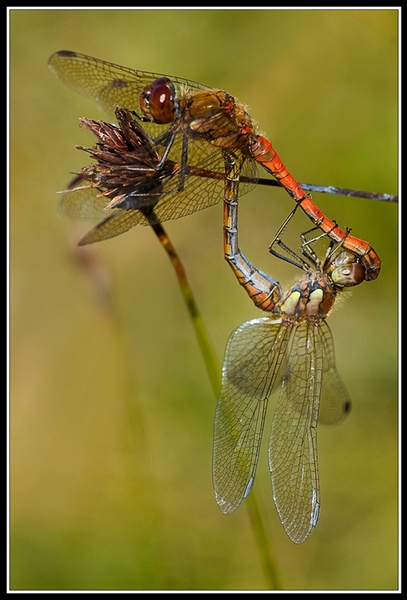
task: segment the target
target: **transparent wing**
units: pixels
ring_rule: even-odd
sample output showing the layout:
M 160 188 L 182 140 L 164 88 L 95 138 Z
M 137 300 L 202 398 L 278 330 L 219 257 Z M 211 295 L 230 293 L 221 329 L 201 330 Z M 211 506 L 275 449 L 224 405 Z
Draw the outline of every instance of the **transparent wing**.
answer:
M 147 219 L 140 211 L 128 211 L 120 210 L 109 216 L 103 221 L 98 224 L 92 229 L 80 240 L 79 245 L 85 245 L 115 237 L 126 232 L 136 225 L 141 223 L 145 225 L 149 223 Z
M 100 194 L 100 190 L 88 186 L 84 181 L 79 186 L 75 188 L 60 192 L 59 211 L 63 216 L 78 220 L 94 219 L 99 218 L 105 218 L 108 214 L 105 209 L 110 199 Z M 117 212 L 116 208 L 108 212 Z
M 119 209 L 105 209 L 112 197 L 104 195 L 96 187 L 90 187 L 87 181 L 78 176 L 74 180 L 61 195 L 59 206 L 60 213 L 67 217 L 80 220 L 86 219 L 105 218 L 119 212 L 135 212 L 139 215 L 121 217 L 109 222 L 109 238 L 120 234 L 129 229 L 122 229 L 122 224 L 132 222 L 131 228 L 137 224 L 146 225 L 156 222 L 178 219 L 217 204 L 222 196 L 224 180 L 201 176 L 201 170 L 214 168 L 217 173 L 224 173 L 224 163 L 221 154 L 215 154 L 203 161 L 201 166 L 197 170 L 197 174 L 193 171 L 194 165 L 188 165 L 183 181 L 179 173 L 166 175 L 164 170 L 159 171 L 151 178 L 149 186 L 134 184 L 131 193 L 126 202 L 126 211 Z M 247 161 L 244 165 L 244 174 L 255 175 L 256 171 L 251 170 L 254 165 L 253 161 Z M 148 221 L 140 211 L 154 208 L 154 216 L 152 221 Z M 99 229 L 97 238 L 91 241 L 100 241 L 106 237 L 100 237 L 103 229 Z M 248 183 L 241 192 L 247 191 L 252 186 Z M 114 232 L 114 224 L 118 225 L 116 234 Z M 138 172 L 135 172 L 135 181 L 137 181 Z M 201 147 L 200 143 L 194 145 Z
M 89 243 L 113 237 L 121 234 L 138 224 L 145 225 L 180 218 L 206 208 L 218 202 L 220 198 L 219 181 L 206 179 L 201 177 L 189 177 L 188 181 L 191 185 L 186 185 L 182 191 L 151 193 L 136 195 L 127 198 L 127 209 L 105 209 L 110 200 L 108 196 L 102 195 L 98 189 L 81 185 L 79 187 L 62 192 L 59 204 L 59 210 L 62 215 L 74 219 L 83 220 L 88 219 L 103 218 L 103 222 L 98 225 L 90 238 L 85 237 L 91 241 L 81 243 Z M 150 220 L 145 217 L 143 211 L 154 210 Z M 169 181 L 170 186 L 174 185 Z
M 322 343 L 324 359 L 323 364 L 323 370 L 322 389 L 318 422 L 327 425 L 335 425 L 342 421 L 351 409 L 351 400 L 344 384 L 335 366 L 335 359 L 334 344 L 332 334 L 328 325 L 325 321 L 324 324 L 320 329 L 320 339 Z
M 227 515 L 237 509 L 250 492 L 253 484 L 258 460 L 268 401 L 282 360 L 285 353 L 290 330 L 278 320 L 267 317 L 247 322 L 233 332 L 227 344 L 222 372 L 222 387 L 215 414 L 213 456 L 213 481 L 216 500 L 221 511 Z
M 281 390 L 273 419 L 269 445 L 269 462 L 274 500 L 280 519 L 287 534 L 294 543 L 302 543 L 310 536 L 318 521 L 320 504 L 317 450 L 317 424 L 322 385 L 323 367 L 323 351 L 322 334 L 328 326 L 323 322 L 314 325 L 303 321 L 294 327 L 291 344 L 288 353 L 287 367 L 283 378 Z
M 89 218 L 102 215 L 106 217 L 85 235 L 80 241 L 79 245 L 85 245 L 112 238 L 125 233 L 137 225 L 153 225 L 167 220 L 179 218 L 208 207 L 208 199 L 197 193 L 190 195 L 180 192 L 170 198 L 174 201 L 170 202 L 168 193 L 162 200 L 159 196 L 136 196 L 131 199 L 135 206 L 126 210 L 118 209 L 103 210 L 100 200 L 104 201 L 102 206 L 106 206 L 107 201 L 106 197 L 98 198 L 96 189 L 78 190 L 79 197 L 77 206 L 73 201 L 75 192 L 66 192 L 62 198 L 61 211 L 66 215 L 71 216 L 75 214 L 75 218 Z
M 210 89 L 205 86 L 196 82 L 173 76 L 132 69 L 71 51 L 60 51 L 53 54 L 47 63 L 59 80 L 82 96 L 95 100 L 110 120 L 115 120 L 114 111 L 118 105 L 140 113 L 139 97 L 142 90 L 145 86 L 150 84 L 156 79 L 162 77 L 169 77 L 176 87 L 178 94 L 181 94 L 183 88 L 194 90 Z

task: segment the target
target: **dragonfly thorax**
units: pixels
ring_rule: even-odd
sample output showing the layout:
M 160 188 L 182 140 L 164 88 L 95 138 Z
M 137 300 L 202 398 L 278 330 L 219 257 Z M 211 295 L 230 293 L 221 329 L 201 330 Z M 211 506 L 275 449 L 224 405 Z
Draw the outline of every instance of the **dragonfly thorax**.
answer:
M 234 97 L 222 90 L 202 90 L 191 95 L 185 103 L 181 100 L 183 127 L 188 136 L 207 140 L 214 145 L 227 150 L 244 149 L 244 153 L 248 154 L 249 141 L 254 136 L 255 124 L 244 108 L 243 104 L 239 103 Z
M 329 277 L 324 275 L 317 277 L 306 277 L 301 281 L 296 283 L 293 287 L 284 297 L 280 305 L 280 310 L 282 314 L 291 317 L 316 317 L 325 318 L 331 310 L 335 301 L 337 290 L 335 286 L 331 281 Z

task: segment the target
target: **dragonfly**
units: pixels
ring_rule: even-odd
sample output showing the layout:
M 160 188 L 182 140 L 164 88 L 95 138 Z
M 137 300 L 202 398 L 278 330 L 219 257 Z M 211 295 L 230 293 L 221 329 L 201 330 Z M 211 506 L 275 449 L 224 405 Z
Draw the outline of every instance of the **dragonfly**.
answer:
M 142 123 L 153 144 L 157 147 L 161 158 L 155 168 L 160 171 L 168 159 L 179 166 L 162 185 L 159 204 L 154 197 L 149 199 L 154 205 L 154 218 L 160 221 L 182 217 L 218 202 L 217 182 L 225 178 L 224 156 L 233 151 L 241 166 L 240 182 L 249 186 L 257 181 L 257 166 L 261 165 L 289 194 L 313 222 L 337 242 L 344 240 L 344 247 L 355 253 L 365 265 L 366 280 L 376 279 L 380 270 L 380 259 L 368 243 L 347 235 L 318 208 L 311 198 L 289 172 L 270 142 L 257 132 L 257 127 L 243 104 L 227 92 L 209 87 L 191 80 L 128 68 L 72 51 L 63 50 L 55 53 L 49 58 L 49 67 L 62 82 L 83 96 L 94 99 L 109 118 L 113 120 L 116 107 L 126 108 Z M 123 208 L 121 198 L 109 202 L 108 208 Z M 133 225 L 146 222 L 141 213 L 132 216 Z M 191 177 L 191 168 L 201 170 L 200 176 Z M 385 194 L 376 196 L 381 199 L 392 200 L 396 198 Z M 75 208 L 70 209 L 66 200 L 64 212 L 75 212 Z M 94 236 L 88 242 L 106 238 Z M 332 193 L 335 188 L 325 188 Z M 319 192 L 322 186 L 314 186 Z M 240 194 L 245 192 L 241 185 Z
M 317 444 L 317 427 L 319 423 L 334 425 L 340 422 L 350 412 L 351 402 L 347 390 L 336 368 L 332 333 L 326 321 L 339 294 L 365 280 L 364 266 L 359 257 L 345 248 L 344 239 L 337 243 L 331 239 L 323 260 L 319 259 L 312 247 L 327 234 L 316 227 L 301 235 L 300 253 L 295 253 L 283 242 L 282 233 L 297 210 L 297 205 L 279 229 L 270 246 L 271 253 L 301 268 L 303 277 L 285 292 L 274 278 L 253 266 L 240 250 L 238 238 L 238 202 L 239 164 L 229 155 L 226 160 L 227 177 L 224 206 L 224 238 L 225 256 L 236 277 L 258 308 L 268 312 L 269 316 L 253 319 L 238 327 L 228 339 L 222 370 L 222 386 L 215 413 L 213 453 L 213 480 L 215 497 L 220 510 L 227 515 L 234 512 L 250 494 L 254 483 L 269 400 L 282 372 L 281 388 L 272 422 L 268 448 L 268 457 L 273 497 L 280 520 L 289 538 L 297 545 L 307 540 L 316 527 L 320 514 L 320 491 Z M 310 239 L 308 235 L 316 230 L 319 234 Z
M 84 245 L 116 236 L 125 232 L 137 224 L 150 225 L 168 250 L 170 241 L 161 224 L 162 214 L 160 210 L 163 195 L 171 188 L 177 195 L 177 208 L 182 211 L 185 204 L 189 207 L 205 197 L 195 193 L 199 185 L 209 179 L 225 181 L 225 175 L 189 165 L 183 169 L 194 182 L 186 196 L 174 186 L 174 182 L 181 166 L 168 158 L 163 164 L 156 146 L 140 124 L 128 109 L 116 108 L 115 113 L 118 126 L 102 121 L 81 118 L 80 123 L 97 137 L 96 148 L 76 147 L 87 152 L 98 162 L 86 167 L 74 178 L 63 193 L 60 205 L 61 214 L 77 219 L 94 218 L 104 218 L 80 240 L 79 245 Z M 339 228 L 334 222 L 330 221 L 331 227 L 328 234 L 338 241 L 347 239 L 348 234 Z M 370 250 L 361 260 L 374 256 L 375 261 L 375 271 L 380 263 L 380 259 L 368 243 L 352 238 L 359 246 L 363 243 Z M 373 279 L 369 274 L 365 279 Z

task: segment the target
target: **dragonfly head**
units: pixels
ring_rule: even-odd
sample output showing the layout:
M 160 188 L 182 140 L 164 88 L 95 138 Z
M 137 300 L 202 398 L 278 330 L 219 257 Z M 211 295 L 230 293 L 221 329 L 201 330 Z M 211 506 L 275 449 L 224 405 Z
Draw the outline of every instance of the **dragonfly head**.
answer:
M 351 287 L 359 284 L 365 280 L 365 268 L 358 260 L 354 253 L 348 251 L 342 251 L 332 261 L 329 268 L 327 270 L 334 284 L 340 287 Z
M 169 78 L 162 77 L 155 80 L 149 85 L 144 87 L 140 95 L 140 107 L 145 117 L 148 121 L 160 124 L 166 124 L 174 122 L 177 104 L 176 101 L 176 93 L 175 86 Z

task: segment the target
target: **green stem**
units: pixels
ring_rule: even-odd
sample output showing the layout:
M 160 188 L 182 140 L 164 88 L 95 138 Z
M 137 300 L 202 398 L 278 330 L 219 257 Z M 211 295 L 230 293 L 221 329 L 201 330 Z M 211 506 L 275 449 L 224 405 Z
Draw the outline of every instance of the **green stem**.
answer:
M 266 533 L 267 527 L 263 518 L 262 513 L 259 507 L 257 497 L 253 489 L 246 500 L 249 513 L 249 516 L 261 558 L 265 577 L 268 582 L 270 589 L 279 590 L 281 589 L 279 578 L 273 554 L 270 540 Z
M 152 227 L 160 242 L 166 251 L 175 270 L 182 294 L 188 310 L 204 360 L 215 397 L 220 393 L 221 383 L 220 369 L 218 365 L 217 358 L 196 303 L 183 266 L 175 249 L 161 224 L 153 223 Z
M 166 251 L 175 270 L 182 294 L 192 321 L 195 332 L 204 360 L 216 400 L 219 394 L 221 386 L 221 370 L 204 323 L 201 317 L 195 300 L 187 279 L 186 273 L 177 253 L 161 224 L 152 224 L 152 227 L 160 242 Z M 248 508 L 250 521 L 261 558 L 265 577 L 271 589 L 281 589 L 273 555 L 272 548 L 265 523 L 260 510 L 254 490 L 252 490 L 246 503 Z

